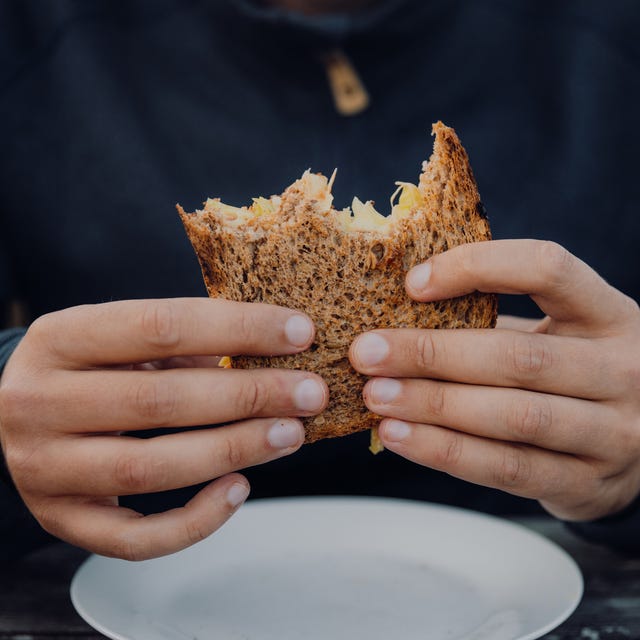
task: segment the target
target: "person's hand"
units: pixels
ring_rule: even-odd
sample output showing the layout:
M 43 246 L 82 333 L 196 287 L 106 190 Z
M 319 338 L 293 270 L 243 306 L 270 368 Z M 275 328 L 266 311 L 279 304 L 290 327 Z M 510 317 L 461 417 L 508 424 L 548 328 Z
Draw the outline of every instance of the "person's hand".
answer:
M 7 364 L 0 383 L 0 437 L 8 468 L 24 501 L 44 529 L 62 539 L 103 555 L 139 560 L 174 552 L 206 537 L 222 525 L 245 499 L 250 489 L 244 476 L 232 472 L 292 453 L 302 445 L 304 434 L 300 421 L 290 416 L 308 416 L 322 411 L 328 399 L 328 389 L 320 377 L 303 371 L 221 369 L 214 356 L 245 354 L 268 355 L 297 353 L 309 347 L 315 334 L 311 319 L 298 312 L 273 306 L 204 299 L 177 299 L 118 302 L 72 308 L 45 316 L 33 323 Z M 118 506 L 117 496 L 155 492 L 193 485 L 214 479 L 183 507 L 147 517 Z M 143 439 L 119 434 L 125 431 L 217 424 L 222 426 Z
M 351 362 L 358 371 L 374 378 L 365 385 L 364 396 L 368 408 L 383 417 L 378 434 L 386 448 L 413 461 L 473 482 L 538 500 L 551 514 L 566 520 L 591 520 L 620 510 L 632 502 L 640 490 L 640 313 L 637 303 L 610 286 L 589 267 L 555 243 L 529 240 L 510 240 L 464 245 L 439 255 L 408 272 L 406 290 L 417 301 L 431 301 L 454 297 L 475 291 L 530 295 L 547 316 L 538 322 L 509 319 L 491 330 L 380 330 L 358 336 L 351 348 Z

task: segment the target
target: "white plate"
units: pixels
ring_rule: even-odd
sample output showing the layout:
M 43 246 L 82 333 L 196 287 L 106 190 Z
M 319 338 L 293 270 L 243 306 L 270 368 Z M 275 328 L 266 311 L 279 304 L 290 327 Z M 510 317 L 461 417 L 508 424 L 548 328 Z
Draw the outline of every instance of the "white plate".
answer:
M 249 502 L 216 534 L 193 547 L 164 558 L 135 563 L 92 556 L 80 567 L 71 584 L 71 598 L 79 614 L 98 631 L 115 640 L 427 640 L 527 640 L 539 637 L 564 621 L 580 602 L 583 586 L 581 574 L 573 560 L 553 543 L 523 527 L 473 512 L 416 502 L 369 498 L 293 498 Z

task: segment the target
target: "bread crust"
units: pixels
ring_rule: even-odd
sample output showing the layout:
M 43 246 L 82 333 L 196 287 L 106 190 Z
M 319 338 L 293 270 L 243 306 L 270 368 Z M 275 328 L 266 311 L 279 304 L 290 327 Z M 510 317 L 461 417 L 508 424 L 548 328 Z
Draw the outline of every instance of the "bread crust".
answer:
M 369 411 L 362 401 L 362 388 L 367 379 L 353 370 L 348 359 L 349 346 L 356 336 L 371 329 L 394 327 L 414 327 L 432 329 L 483 328 L 496 326 L 497 304 L 495 295 L 475 293 L 450 300 L 425 303 L 413 301 L 406 293 L 403 282 L 409 268 L 459 244 L 491 240 L 490 229 L 467 156 L 454 130 L 439 122 L 433 125 L 434 151 L 429 161 L 424 163 L 418 186 L 425 202 L 408 217 L 397 221 L 392 231 L 345 232 L 334 216 L 318 213 L 315 203 L 293 185 L 283 192 L 278 229 L 258 228 L 248 235 L 224 225 L 214 213 L 204 210 L 189 214 L 178 206 L 181 219 L 199 260 L 209 296 L 241 301 L 260 302 L 295 308 L 308 314 L 316 324 L 316 340 L 309 351 L 289 356 L 261 357 L 233 357 L 234 368 L 267 367 L 310 370 L 322 376 L 330 388 L 330 403 L 321 415 L 305 419 L 306 442 L 353 433 L 377 426 L 380 418 Z

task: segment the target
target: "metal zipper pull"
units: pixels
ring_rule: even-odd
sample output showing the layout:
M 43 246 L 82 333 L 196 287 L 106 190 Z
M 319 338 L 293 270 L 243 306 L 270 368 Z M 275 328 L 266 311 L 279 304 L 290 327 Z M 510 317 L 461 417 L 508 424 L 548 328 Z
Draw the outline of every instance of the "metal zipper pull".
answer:
M 370 97 L 355 68 L 347 56 L 341 50 L 334 50 L 324 55 L 323 60 L 336 109 L 342 116 L 356 116 L 368 108 L 370 101 Z

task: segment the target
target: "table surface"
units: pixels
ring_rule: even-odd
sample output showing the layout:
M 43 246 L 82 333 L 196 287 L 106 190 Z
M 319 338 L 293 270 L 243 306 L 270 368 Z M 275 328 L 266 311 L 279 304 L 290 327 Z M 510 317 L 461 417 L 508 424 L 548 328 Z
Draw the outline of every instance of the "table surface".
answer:
M 542 518 L 526 518 L 518 521 L 553 540 L 567 551 L 581 567 L 585 582 L 585 592 L 582 602 L 569 620 L 545 636 L 545 640 L 591 640 L 640 639 L 640 559 L 619 556 L 604 548 L 589 544 L 576 537 L 558 522 Z M 85 551 L 59 543 L 29 555 L 0 576 L 0 640 L 98 640 L 104 637 L 86 624 L 75 612 L 70 601 L 68 591 L 71 578 L 78 567 L 87 556 Z

